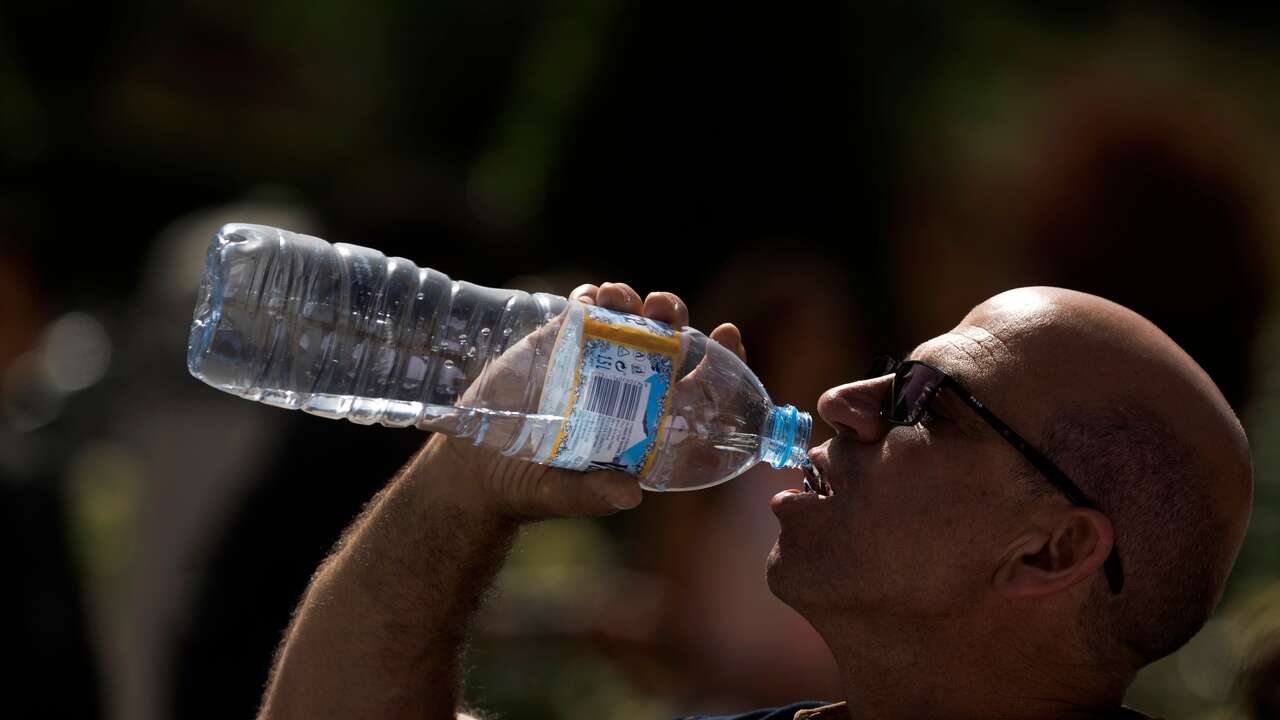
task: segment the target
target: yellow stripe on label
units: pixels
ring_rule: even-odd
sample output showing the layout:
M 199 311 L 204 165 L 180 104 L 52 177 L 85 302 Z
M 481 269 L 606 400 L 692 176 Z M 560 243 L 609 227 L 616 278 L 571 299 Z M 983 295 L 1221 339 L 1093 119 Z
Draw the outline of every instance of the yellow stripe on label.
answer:
M 675 357 L 679 352 L 680 345 L 678 337 L 663 337 L 642 329 L 604 323 L 588 318 L 584 322 L 584 334 L 648 352 L 658 353 Z

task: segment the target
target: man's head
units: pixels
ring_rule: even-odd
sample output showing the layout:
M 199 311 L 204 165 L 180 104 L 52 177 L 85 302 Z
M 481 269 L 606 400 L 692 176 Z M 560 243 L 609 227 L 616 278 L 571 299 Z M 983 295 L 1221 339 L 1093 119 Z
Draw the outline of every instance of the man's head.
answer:
M 913 426 L 891 426 L 880 416 L 892 375 L 834 387 L 819 400 L 819 413 L 839 434 L 812 454 L 835 492 L 827 498 L 786 496 L 774 499 L 782 531 L 770 559 L 769 580 L 774 592 L 806 616 L 835 645 L 902 630 L 927 636 L 1060 648 L 1071 659 L 1132 670 L 1172 651 L 1194 634 L 1215 606 L 1244 533 L 1251 496 L 1251 469 L 1246 438 L 1233 412 L 1203 370 L 1160 330 L 1137 314 L 1099 297 L 1043 286 L 1003 292 L 976 307 L 952 331 L 921 344 L 910 356 L 946 371 L 1057 466 L 1098 505 L 1098 510 L 1074 506 L 951 390 L 941 390 L 931 404 L 932 418 Z M 1114 544 L 1124 562 L 1125 587 L 1117 596 L 1109 590 L 1101 568 Z

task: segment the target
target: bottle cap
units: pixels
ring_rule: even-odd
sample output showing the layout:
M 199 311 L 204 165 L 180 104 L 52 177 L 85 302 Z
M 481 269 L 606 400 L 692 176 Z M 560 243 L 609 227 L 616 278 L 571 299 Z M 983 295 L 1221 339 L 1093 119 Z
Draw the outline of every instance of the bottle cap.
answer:
M 773 408 L 766 423 L 768 436 L 764 438 L 762 459 L 768 462 L 776 469 L 795 468 L 801 466 L 806 460 L 812 425 L 811 416 L 790 405 Z

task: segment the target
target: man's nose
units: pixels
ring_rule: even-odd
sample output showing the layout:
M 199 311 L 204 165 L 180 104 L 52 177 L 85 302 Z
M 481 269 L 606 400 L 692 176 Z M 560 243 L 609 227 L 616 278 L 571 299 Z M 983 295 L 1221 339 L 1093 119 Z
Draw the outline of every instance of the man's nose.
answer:
M 817 407 L 820 417 L 838 433 L 851 433 L 861 442 L 878 441 L 892 426 L 883 420 L 880 413 L 887 395 L 891 392 L 893 375 L 884 375 L 831 388 L 820 396 Z

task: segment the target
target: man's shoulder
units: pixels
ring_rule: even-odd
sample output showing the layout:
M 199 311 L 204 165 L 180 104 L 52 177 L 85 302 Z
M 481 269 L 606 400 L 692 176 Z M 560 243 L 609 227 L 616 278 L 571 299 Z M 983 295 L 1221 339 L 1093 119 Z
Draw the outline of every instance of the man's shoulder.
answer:
M 741 714 L 712 716 L 706 715 L 699 715 L 683 717 L 675 720 L 796 720 L 798 712 L 801 718 L 806 718 L 810 720 L 824 720 L 829 717 L 842 718 L 847 718 L 847 714 L 831 714 L 816 712 L 821 709 L 832 708 L 837 708 L 843 713 L 843 703 L 834 706 L 826 701 L 803 701 L 780 707 L 758 709 Z

